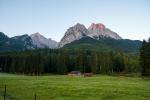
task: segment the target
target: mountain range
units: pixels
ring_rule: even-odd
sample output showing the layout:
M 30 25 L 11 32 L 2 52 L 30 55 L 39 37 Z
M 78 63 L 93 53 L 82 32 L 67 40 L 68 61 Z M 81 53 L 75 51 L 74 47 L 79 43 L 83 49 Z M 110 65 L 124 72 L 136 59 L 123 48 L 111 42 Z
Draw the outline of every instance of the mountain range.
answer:
M 96 24 L 92 23 L 90 27 L 87 29 L 86 28 L 84 25 L 78 23 L 72 27 L 69 28 L 66 32 L 64 36 L 61 40 L 59 44 L 59 47 L 63 47 L 63 46 L 76 40 L 78 40 L 84 37 L 88 37 L 87 36 L 97 40 L 100 40 L 101 37 L 112 38 L 118 40 L 118 39 L 122 39 L 118 34 L 105 27 L 104 25 L 100 23 Z
M 7 36 L 2 32 L 0 32 L 0 52 L 9 51 L 20 51 L 28 49 L 47 48 L 54 48 L 73 49 L 85 49 L 92 50 L 90 49 L 99 50 L 117 50 L 125 52 L 137 52 L 141 44 L 141 41 L 137 40 L 122 39 L 121 35 L 120 37 L 116 32 L 114 32 L 106 27 L 105 26 L 105 25 L 101 23 L 96 23 L 98 24 L 93 23 L 87 28 L 82 24 L 78 23 L 77 24 L 69 28 L 65 33 L 60 42 L 55 42 L 57 41 L 45 37 L 39 33 L 38 32 L 30 35 L 30 36 L 26 34 L 24 35 L 12 37 L 11 38 Z
M 55 41 L 51 39 L 48 39 L 38 33 L 31 34 L 30 36 L 26 34 L 24 35 L 17 36 L 11 37 L 11 38 L 7 36 L 2 32 L 0 32 L 0 52 L 9 51 L 20 51 L 30 49 L 45 48 L 57 48 L 58 43 Z

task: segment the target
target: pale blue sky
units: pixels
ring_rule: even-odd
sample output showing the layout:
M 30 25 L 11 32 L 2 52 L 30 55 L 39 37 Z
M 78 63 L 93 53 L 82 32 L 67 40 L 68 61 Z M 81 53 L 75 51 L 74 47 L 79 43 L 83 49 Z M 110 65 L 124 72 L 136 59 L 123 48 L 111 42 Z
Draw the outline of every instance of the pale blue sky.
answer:
M 84 24 L 87 28 L 92 22 L 97 23 L 101 23 L 105 24 L 105 26 L 118 33 L 121 37 L 135 40 L 136 39 L 140 39 L 140 40 L 149 38 L 150 36 L 150 0 L 0 0 L 0 31 L 11 37 L 12 36 L 26 34 L 31 34 L 37 32 L 39 32 L 46 37 L 51 38 L 58 41 L 61 39 L 67 29 L 75 24 L 79 22 L 79 23 Z

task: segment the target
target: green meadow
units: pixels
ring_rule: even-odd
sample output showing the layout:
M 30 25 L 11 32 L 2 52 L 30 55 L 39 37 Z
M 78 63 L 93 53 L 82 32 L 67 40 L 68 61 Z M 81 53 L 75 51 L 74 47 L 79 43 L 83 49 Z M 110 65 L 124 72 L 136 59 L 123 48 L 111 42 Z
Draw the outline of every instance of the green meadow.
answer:
M 133 77 L 117 76 L 99 75 L 95 75 L 91 77 L 75 76 L 73 77 L 65 75 L 55 75 L 35 76 L 29 76 L 21 75 L 7 74 L 1 73 L 0 76 L 0 100 L 4 100 L 4 87 L 6 84 L 6 100 L 34 100 L 34 94 L 36 94 L 36 99 L 39 100 L 150 100 L 150 80 L 149 78 L 141 77 Z

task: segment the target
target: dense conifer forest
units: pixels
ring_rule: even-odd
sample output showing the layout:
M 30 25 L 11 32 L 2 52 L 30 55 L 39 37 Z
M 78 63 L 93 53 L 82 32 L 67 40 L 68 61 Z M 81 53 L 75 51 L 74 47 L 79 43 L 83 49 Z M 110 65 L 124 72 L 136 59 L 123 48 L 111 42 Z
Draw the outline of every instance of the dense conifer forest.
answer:
M 142 75 L 146 76 L 150 76 L 150 37 L 148 41 L 146 41 L 144 40 L 140 49 L 140 64 L 142 68 Z
M 140 72 L 141 70 L 138 59 L 139 59 L 138 55 L 129 55 L 124 53 L 118 52 L 103 52 L 83 50 L 74 51 L 59 49 L 40 49 L 38 50 L 29 50 L 21 52 L 17 52 L 3 53 L 0 54 L 0 68 L 2 72 L 17 73 L 39 75 L 45 73 L 46 73 L 67 74 L 68 72 L 76 70 L 83 72 L 90 72 L 98 74 L 99 73 L 106 73 L 123 72 L 127 73 L 132 72 Z

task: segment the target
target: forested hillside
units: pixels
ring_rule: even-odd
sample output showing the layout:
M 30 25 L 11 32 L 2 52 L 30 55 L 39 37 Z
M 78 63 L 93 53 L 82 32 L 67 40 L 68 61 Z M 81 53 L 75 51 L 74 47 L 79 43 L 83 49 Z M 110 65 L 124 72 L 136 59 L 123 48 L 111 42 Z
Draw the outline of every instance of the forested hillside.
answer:
M 117 40 L 112 38 L 103 38 L 99 37 L 99 40 L 96 40 L 92 38 L 88 37 L 84 37 L 84 38 L 77 40 L 68 44 L 63 47 L 63 48 L 73 50 L 83 49 L 84 50 L 88 50 L 103 51 L 116 51 L 128 53 L 138 53 L 142 42 L 138 40 L 134 40 L 122 39 Z

